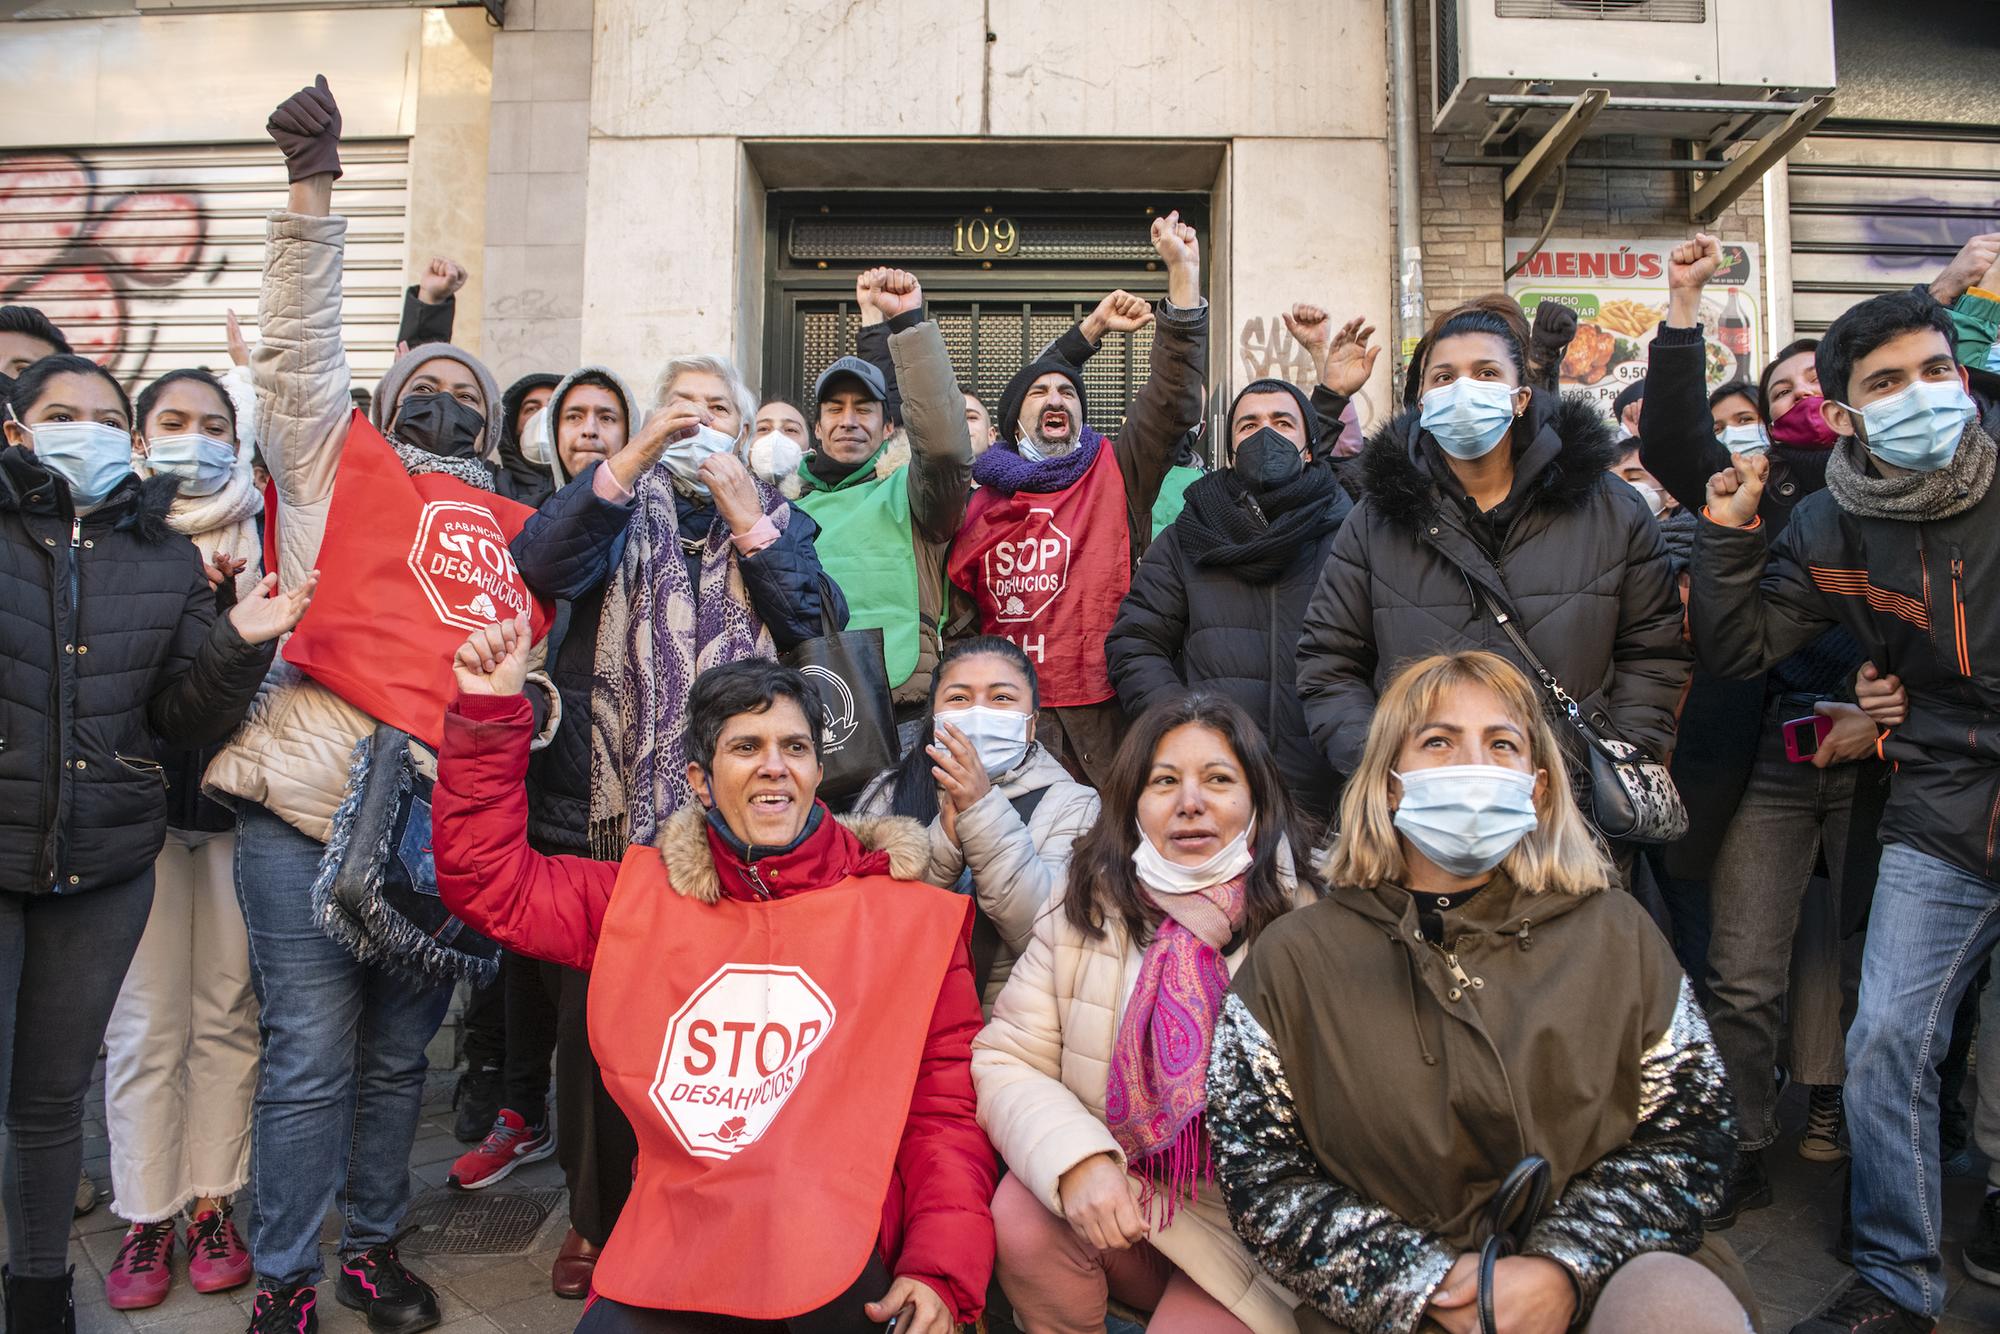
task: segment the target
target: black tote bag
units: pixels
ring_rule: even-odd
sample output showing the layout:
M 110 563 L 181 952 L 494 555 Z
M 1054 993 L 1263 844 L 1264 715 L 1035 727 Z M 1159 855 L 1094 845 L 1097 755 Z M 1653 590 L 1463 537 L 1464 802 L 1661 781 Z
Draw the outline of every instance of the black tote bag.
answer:
M 881 629 L 871 629 L 832 631 L 798 645 L 781 657 L 784 664 L 800 671 L 816 687 L 823 705 L 823 776 L 819 791 L 822 798 L 836 800 L 858 793 L 877 775 L 900 759 Z

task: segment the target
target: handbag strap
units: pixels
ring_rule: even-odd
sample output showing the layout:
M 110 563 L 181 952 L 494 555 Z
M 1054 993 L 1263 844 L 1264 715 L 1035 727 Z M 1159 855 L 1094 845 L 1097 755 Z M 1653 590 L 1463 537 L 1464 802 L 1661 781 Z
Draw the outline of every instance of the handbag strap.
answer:
M 1509 611 L 1474 579 L 1472 585 L 1474 593 L 1547 690 L 1572 721 L 1581 724 L 1581 710 L 1575 700 L 1564 688 L 1559 680 L 1535 653 Z
M 1518 1253 L 1543 1210 L 1550 1190 L 1550 1166 L 1544 1158 L 1531 1154 L 1519 1162 L 1502 1183 L 1482 1218 L 1480 1230 L 1488 1234 L 1481 1248 L 1477 1288 L 1477 1308 L 1482 1334 L 1499 1334 L 1493 1305 L 1494 1273 L 1499 1260 Z

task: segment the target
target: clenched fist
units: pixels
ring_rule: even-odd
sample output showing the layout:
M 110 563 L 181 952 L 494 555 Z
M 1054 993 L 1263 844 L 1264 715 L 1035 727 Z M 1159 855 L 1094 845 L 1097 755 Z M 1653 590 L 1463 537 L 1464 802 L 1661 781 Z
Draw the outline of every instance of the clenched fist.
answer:
M 486 626 L 474 631 L 456 653 L 452 664 L 454 680 L 460 694 L 470 695 L 510 696 L 522 693 L 527 673 L 527 660 L 532 634 L 528 618 L 524 615 L 513 620 Z

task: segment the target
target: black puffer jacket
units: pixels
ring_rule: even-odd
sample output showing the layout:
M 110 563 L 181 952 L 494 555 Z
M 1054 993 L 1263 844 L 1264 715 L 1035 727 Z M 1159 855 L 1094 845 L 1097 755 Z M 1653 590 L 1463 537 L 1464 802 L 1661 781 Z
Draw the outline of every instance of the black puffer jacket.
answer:
M 1676 708 L 1690 671 L 1679 599 L 1657 524 L 1636 490 L 1605 471 L 1615 452 L 1608 426 L 1589 403 L 1536 391 L 1515 430 L 1515 479 L 1509 497 L 1485 515 L 1475 512 L 1413 410 L 1401 414 L 1378 433 L 1363 456 L 1364 498 L 1343 525 L 1308 611 L 1299 648 L 1298 685 L 1314 740 L 1339 772 L 1350 773 L 1359 759 L 1377 697 L 1400 665 L 1434 652 L 1487 649 L 1528 667 L 1472 593 L 1472 576 L 1515 612 L 1533 649 L 1594 721 L 1659 757 L 1672 748 Z
M 274 645 L 250 646 L 220 617 L 194 544 L 165 524 L 177 480 L 130 476 L 90 515 L 74 518 L 66 485 L 23 447 L 0 452 L 0 664 L 0 892 L 71 893 L 121 883 L 144 871 L 160 852 L 167 823 L 166 791 L 155 735 L 169 745 L 206 746 L 222 740 L 240 721 L 270 664 Z
M 1338 530 L 1330 531 L 1296 551 L 1276 579 L 1254 583 L 1232 567 L 1200 564 L 1184 542 L 1185 513 L 1156 538 L 1138 568 L 1106 644 L 1108 667 L 1122 706 L 1130 716 L 1186 687 L 1209 685 L 1226 694 L 1262 725 L 1295 802 L 1306 815 L 1321 824 L 1331 819 L 1339 781 L 1307 732 L 1303 707 L 1295 687 L 1297 647 L 1306 612 Z M 1354 506 L 1336 485 L 1330 509 L 1335 523 L 1344 520 Z M 1195 486 L 1221 485 L 1221 473 L 1196 481 Z
M 545 502 L 512 543 L 511 550 L 526 585 L 539 596 L 558 601 L 558 618 L 546 642 L 551 676 L 561 696 L 562 722 L 550 744 L 532 757 L 529 775 L 529 840 L 538 851 L 589 856 L 590 756 L 590 704 L 599 623 L 607 588 L 620 563 L 634 506 L 606 501 L 593 491 L 594 463 Z M 826 625 L 844 629 L 848 613 L 841 591 L 825 574 L 814 548 L 819 526 L 795 506 L 778 541 L 751 556 L 736 558 L 753 608 L 769 630 L 779 654 L 825 632 Z M 677 493 L 677 517 L 683 533 L 707 533 L 722 521 L 712 506 Z M 690 581 L 699 581 L 698 554 L 689 554 Z

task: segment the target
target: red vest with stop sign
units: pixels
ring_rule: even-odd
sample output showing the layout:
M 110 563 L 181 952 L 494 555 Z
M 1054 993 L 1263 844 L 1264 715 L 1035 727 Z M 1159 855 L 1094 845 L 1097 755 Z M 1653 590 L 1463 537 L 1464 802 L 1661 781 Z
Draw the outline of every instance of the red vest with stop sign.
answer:
M 933 1011 L 967 915 L 969 899 L 929 886 L 872 875 L 769 901 L 698 903 L 672 890 L 657 849 L 634 847 L 627 851 L 599 936 L 589 990 L 588 1034 L 606 1086 L 634 1127 L 640 1150 L 632 1193 L 594 1270 L 593 1285 L 606 1298 L 637 1306 L 775 1321 L 819 1308 L 852 1286 L 881 1235 L 883 1211 Z
M 1042 705 L 1064 707 L 1098 703 L 1113 697 L 1104 645 L 1131 580 L 1131 545 L 1127 529 L 1126 490 L 1108 439 L 1081 478 L 1063 492 L 1018 492 L 1011 496 L 987 487 L 975 492 L 949 558 L 948 576 L 975 601 L 982 633 L 1002 636 L 1021 646 L 1036 667 Z

